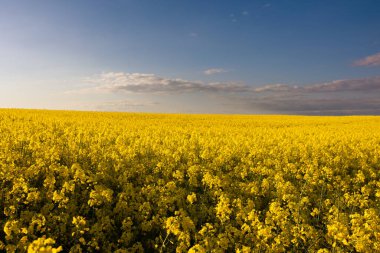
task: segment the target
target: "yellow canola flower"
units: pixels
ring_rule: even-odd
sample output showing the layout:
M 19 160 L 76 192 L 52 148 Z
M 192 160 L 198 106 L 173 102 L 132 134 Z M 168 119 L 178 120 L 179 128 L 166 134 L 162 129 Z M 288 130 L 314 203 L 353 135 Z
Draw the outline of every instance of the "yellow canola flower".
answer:
M 380 116 L 320 117 L 264 115 L 197 115 L 87 112 L 0 109 L 0 205 L 2 209 L 0 225 L 4 237 L 0 239 L 0 251 L 10 252 L 139 252 L 380 252 Z
M 55 247 L 51 246 L 55 244 L 55 240 L 51 238 L 42 237 L 35 240 L 28 246 L 28 248 L 27 252 L 30 253 L 58 253 L 62 251 L 63 250 L 61 246 L 57 247 L 59 248 L 53 248 Z

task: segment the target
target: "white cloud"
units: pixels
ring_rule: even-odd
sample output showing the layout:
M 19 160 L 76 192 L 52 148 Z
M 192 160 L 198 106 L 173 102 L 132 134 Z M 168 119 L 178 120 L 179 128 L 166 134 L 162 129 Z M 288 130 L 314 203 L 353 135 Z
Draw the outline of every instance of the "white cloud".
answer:
M 268 84 L 254 89 L 255 92 L 281 92 L 290 91 L 298 88 L 299 87 L 295 86 L 292 87 L 286 84 Z
M 363 92 L 370 91 L 380 91 L 380 77 L 372 77 L 368 78 L 355 79 L 341 80 L 337 80 L 329 82 L 324 83 L 305 86 L 303 89 L 308 92 L 334 92 L 355 91 L 359 91 Z
M 206 75 L 211 75 L 223 73 L 228 72 L 227 70 L 220 68 L 209 68 L 211 69 L 207 69 L 202 72 Z
M 232 13 L 228 16 L 231 18 L 231 22 L 235 22 L 233 23 L 237 22 L 237 19 L 235 14 Z
M 249 96 L 241 97 L 237 98 L 245 108 L 253 108 L 273 113 L 321 115 L 342 115 L 365 114 L 380 115 L 380 77 L 371 77 L 367 78 L 342 80 L 337 80 L 329 82 L 300 86 L 294 86 L 283 84 L 275 84 L 262 86 L 254 89 L 254 93 Z
M 159 103 L 157 102 L 145 101 L 123 100 L 115 100 L 111 101 L 108 101 L 100 103 L 94 105 L 92 106 L 98 110 L 107 111 L 135 111 L 146 110 L 155 106 L 159 105 Z
M 309 93 L 337 92 L 348 92 L 357 91 L 361 92 L 374 91 L 380 90 L 380 77 L 370 77 L 368 78 L 354 79 L 340 80 L 336 80 L 328 82 L 301 86 L 294 85 L 294 86 L 289 85 L 285 84 L 271 84 L 258 87 L 253 90 L 256 92 L 286 92 Z
M 267 3 L 262 6 L 264 8 L 268 8 L 272 6 L 270 3 Z
M 113 72 L 108 72 L 92 78 L 87 78 L 83 81 L 95 85 L 95 87 L 78 90 L 79 93 L 91 92 L 91 89 L 96 92 L 117 92 L 122 91 L 134 93 L 175 93 L 198 92 L 240 92 L 249 89 L 249 86 L 234 82 L 221 82 L 207 83 L 199 81 L 193 81 L 177 78 L 168 78 L 159 76 L 152 74 L 135 73 Z
M 219 102 L 223 100 L 232 105 L 228 111 L 236 110 L 239 114 L 242 107 L 247 111 L 262 111 L 279 113 L 314 114 L 380 114 L 380 77 L 372 77 L 356 79 L 338 80 L 322 83 L 304 85 L 270 84 L 259 86 L 254 86 L 236 82 L 211 82 L 193 81 L 184 79 L 163 77 L 152 74 L 115 72 L 109 72 L 85 79 L 85 83 L 90 83 L 93 87 L 75 91 L 81 93 L 109 93 L 121 96 L 123 92 L 141 94 L 141 96 L 149 95 L 149 97 L 166 94 L 168 99 L 174 99 L 182 94 L 185 98 L 190 92 L 192 96 L 200 98 L 200 92 L 205 94 L 211 99 Z M 112 102 L 103 103 L 99 108 L 118 108 L 122 110 L 133 107 L 138 108 L 149 105 L 145 103 L 121 100 Z M 191 109 L 191 105 L 185 105 Z
M 379 53 L 372 55 L 366 57 L 362 59 L 360 59 L 354 62 L 354 66 L 379 66 L 380 64 L 380 51 Z
M 380 99 L 374 98 L 362 97 L 356 98 L 352 97 L 346 98 L 340 97 L 324 98 L 319 96 L 315 97 L 311 96 L 298 96 L 294 98 L 289 96 L 287 97 L 268 97 L 257 99 L 246 99 L 241 102 L 248 108 L 253 108 L 273 113 L 288 114 L 324 115 L 346 115 L 363 114 L 380 115 Z
M 116 92 L 123 91 L 133 93 L 176 93 L 199 92 L 217 92 L 236 93 L 243 92 L 252 94 L 267 93 L 309 93 L 307 94 L 316 93 L 353 92 L 367 92 L 371 93 L 380 91 L 380 77 L 372 77 L 356 79 L 338 80 L 322 83 L 312 84 L 300 86 L 284 84 L 280 83 L 276 84 L 269 84 L 261 86 L 252 86 L 237 82 L 209 82 L 195 81 L 178 78 L 171 78 L 163 77 L 152 74 L 115 72 L 107 72 L 91 78 L 84 78 L 84 82 L 93 85 L 90 87 L 68 92 L 82 93 L 99 92 L 97 93 Z M 225 70 L 220 69 L 209 69 L 207 73 L 210 74 L 219 73 Z

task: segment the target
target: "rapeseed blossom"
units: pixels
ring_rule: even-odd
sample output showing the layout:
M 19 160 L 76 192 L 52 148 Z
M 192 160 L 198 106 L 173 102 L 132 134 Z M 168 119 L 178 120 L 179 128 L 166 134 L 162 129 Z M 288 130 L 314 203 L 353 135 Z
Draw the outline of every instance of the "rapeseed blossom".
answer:
M 177 115 L 16 110 L 0 110 L 0 218 L 0 251 L 13 252 L 207 252 L 380 252 L 380 117 L 239 116 L 225 115 Z

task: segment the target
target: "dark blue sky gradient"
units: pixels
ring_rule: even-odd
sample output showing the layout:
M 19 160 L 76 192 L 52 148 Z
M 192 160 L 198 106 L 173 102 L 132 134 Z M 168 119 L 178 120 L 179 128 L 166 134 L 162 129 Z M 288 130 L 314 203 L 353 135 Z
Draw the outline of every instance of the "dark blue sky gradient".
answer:
M 29 80 L 45 91 L 47 84 L 40 80 L 67 80 L 47 90 L 54 91 L 75 88 L 83 78 L 106 72 L 149 73 L 169 78 L 178 78 L 208 82 L 240 82 L 253 87 L 276 83 L 283 83 L 291 85 L 307 85 L 341 79 L 357 79 L 378 76 L 380 67 L 352 66 L 354 61 L 380 52 L 380 0 L 310 1 L 283 0 L 279 1 L 230 1 L 216 0 L 212 1 L 144 0 L 111 0 L 19 1 L 3 0 L 0 7 L 0 30 L 1 34 L 0 51 L 0 89 L 15 92 L 14 88 L 27 89 Z M 203 71 L 211 68 L 225 69 L 225 72 L 215 75 L 204 75 Z

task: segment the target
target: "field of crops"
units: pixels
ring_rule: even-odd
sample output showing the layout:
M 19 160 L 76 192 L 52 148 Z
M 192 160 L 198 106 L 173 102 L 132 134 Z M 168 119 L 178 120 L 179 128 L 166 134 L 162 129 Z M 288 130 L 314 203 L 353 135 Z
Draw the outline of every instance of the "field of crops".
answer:
M 380 117 L 337 117 L 181 115 L 109 113 L 24 110 L 0 110 L 0 251 L 17 252 L 262 252 L 380 252 Z

